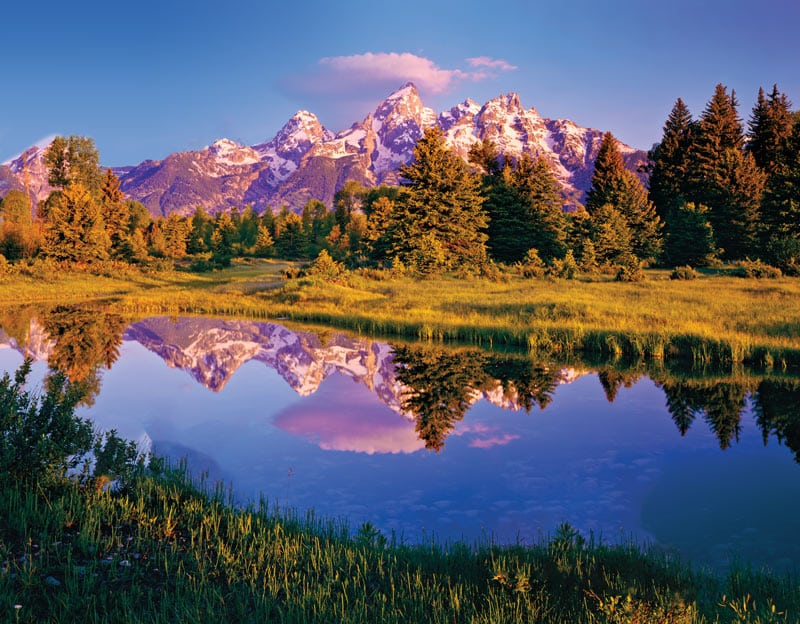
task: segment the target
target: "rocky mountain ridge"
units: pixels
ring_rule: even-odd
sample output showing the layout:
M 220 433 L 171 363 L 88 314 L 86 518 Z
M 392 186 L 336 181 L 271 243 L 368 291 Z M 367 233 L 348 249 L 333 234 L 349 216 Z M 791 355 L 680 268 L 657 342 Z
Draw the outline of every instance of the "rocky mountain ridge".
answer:
M 403 411 L 404 395 L 409 390 L 397 379 L 393 348 L 388 343 L 363 339 L 355 339 L 343 334 L 334 334 L 323 342 L 316 334 L 291 330 L 279 324 L 225 319 L 152 317 L 129 325 L 123 335 L 123 341 L 137 342 L 163 360 L 167 366 L 185 371 L 195 381 L 213 392 L 220 392 L 239 368 L 250 361 L 257 361 L 274 370 L 301 396 L 308 396 L 318 391 L 321 384 L 333 374 L 339 374 L 365 387 L 391 410 L 409 420 L 414 420 L 415 415 Z M 0 348 L 10 348 L 37 361 L 49 361 L 56 344 L 39 321 L 33 317 L 23 340 L 9 336 L 0 327 Z M 494 387 L 471 393 L 471 403 L 484 399 L 495 406 L 512 411 L 521 411 L 523 402 L 514 389 L 505 388 L 499 380 Z M 558 374 L 561 383 L 570 383 L 583 374 L 575 369 L 563 369 Z
M 412 159 L 415 144 L 427 128 L 437 125 L 444 131 L 448 143 L 464 158 L 472 144 L 485 138 L 493 139 L 503 153 L 517 158 L 524 153 L 547 158 L 562 186 L 565 209 L 576 206 L 589 188 L 595 160 L 603 132 L 579 126 L 570 120 L 542 118 L 534 107 L 524 108 L 517 93 L 503 94 L 481 105 L 469 99 L 437 115 L 432 109 L 424 106 L 415 85 L 407 83 L 388 97 L 362 121 L 335 134 L 323 126 L 313 112 L 298 111 L 271 140 L 250 147 L 222 138 L 201 150 L 174 153 L 161 160 L 147 160 L 136 166 L 115 169 L 127 196 L 143 203 L 154 216 L 177 212 L 189 215 L 199 205 L 211 213 L 250 204 L 260 211 L 288 206 L 298 212 L 309 199 L 319 199 L 331 207 L 335 193 L 350 178 L 367 186 L 399 184 L 398 168 Z M 33 148 L 0 167 L 0 195 L 12 188 L 26 189 L 37 202 L 50 191 L 41 157 L 43 149 Z M 646 160 L 646 152 L 619 144 L 628 167 L 634 170 Z

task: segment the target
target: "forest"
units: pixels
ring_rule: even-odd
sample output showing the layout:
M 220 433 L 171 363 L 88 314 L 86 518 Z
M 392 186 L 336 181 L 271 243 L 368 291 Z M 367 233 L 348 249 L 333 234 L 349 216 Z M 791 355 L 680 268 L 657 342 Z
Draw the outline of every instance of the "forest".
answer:
M 90 137 L 57 137 L 45 154 L 52 194 L 35 208 L 24 191 L 10 190 L 1 204 L 0 252 L 5 273 L 38 262 L 57 263 L 60 268 L 114 261 L 146 267 L 180 267 L 199 272 L 227 266 L 233 257 L 317 258 L 339 268 L 389 269 L 395 273 L 427 278 L 449 272 L 494 278 L 510 272 L 530 277 L 574 278 L 578 275 L 610 275 L 621 281 L 641 281 L 648 266 L 679 267 L 673 277 L 692 278 L 696 268 L 737 262 L 744 274 L 765 277 L 800 273 L 800 117 L 776 86 L 767 94 L 761 89 L 746 125 L 739 117 L 736 94 L 719 84 L 697 120 L 679 97 L 665 122 L 661 141 L 649 153 L 648 167 L 636 173 L 626 169 L 614 135 L 604 134 L 584 207 L 565 213 L 558 182 L 548 161 L 525 154 L 516 159 L 501 153 L 490 139 L 472 145 L 467 163 L 449 149 L 440 130 L 428 129 L 416 145 L 413 162 L 400 168 L 402 186 L 366 188 L 351 180 L 339 190 L 331 207 L 311 199 L 299 214 L 284 206 L 280 211 L 258 214 L 249 205 L 210 215 L 200 206 L 191 214 L 153 218 L 141 203 L 125 198 L 114 172 L 100 168 L 98 151 Z

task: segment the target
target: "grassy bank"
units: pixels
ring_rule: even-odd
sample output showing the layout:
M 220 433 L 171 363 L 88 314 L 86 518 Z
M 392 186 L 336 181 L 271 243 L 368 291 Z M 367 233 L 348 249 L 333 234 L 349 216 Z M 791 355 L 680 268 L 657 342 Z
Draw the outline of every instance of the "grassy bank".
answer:
M 287 264 L 276 261 L 239 262 L 224 271 L 206 274 L 178 272 L 148 274 L 109 272 L 99 276 L 86 273 L 53 273 L 45 279 L 34 276 L 7 278 L 0 284 L 0 305 L 27 302 L 74 302 L 107 299 L 106 308 L 132 316 L 159 314 L 201 314 L 238 316 L 256 319 L 283 319 L 324 324 L 361 333 L 435 341 L 452 341 L 487 346 L 507 345 L 554 353 L 585 352 L 653 358 L 681 357 L 700 362 L 743 362 L 777 367 L 800 364 L 800 280 L 789 278 L 759 280 L 712 274 L 691 281 L 669 280 L 666 272 L 650 271 L 645 282 L 621 283 L 602 278 L 579 280 L 552 280 L 511 277 L 504 282 L 448 277 L 422 281 L 375 272 L 349 275 L 335 283 L 312 278 L 282 279 Z
M 722 579 L 697 572 L 661 554 L 633 545 L 611 546 L 584 539 L 566 524 L 549 541 L 526 547 L 458 544 L 409 546 L 385 537 L 367 524 L 352 532 L 343 523 L 276 512 L 266 505 L 238 511 L 226 503 L 224 492 L 202 494 L 177 471 L 157 476 L 140 476 L 116 493 L 71 484 L 27 489 L 8 481 L 0 487 L 0 620 L 26 622 L 399 622 L 574 622 L 688 623 L 693 622 L 795 622 L 800 615 L 800 592 L 796 580 L 739 569 Z

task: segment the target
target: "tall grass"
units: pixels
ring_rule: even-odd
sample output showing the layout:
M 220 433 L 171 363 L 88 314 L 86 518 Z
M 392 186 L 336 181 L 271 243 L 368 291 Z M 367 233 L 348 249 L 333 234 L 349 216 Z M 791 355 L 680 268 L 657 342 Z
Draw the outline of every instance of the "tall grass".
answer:
M 250 261 L 210 275 L 175 272 L 146 275 L 97 276 L 83 273 L 56 275 L 45 281 L 27 277 L 0 282 L 0 304 L 56 301 L 67 302 L 107 300 L 105 307 L 132 316 L 159 314 L 199 314 L 266 319 L 289 319 L 301 322 L 324 324 L 364 334 L 491 346 L 507 345 L 554 353 L 587 352 L 653 358 L 683 358 L 698 362 L 744 362 L 782 367 L 800 364 L 800 281 L 790 278 L 759 280 L 716 275 L 688 281 L 661 279 L 661 273 L 652 272 L 650 281 L 631 283 L 596 280 L 548 280 L 511 277 L 504 282 L 448 277 L 422 281 L 406 277 L 383 278 L 381 273 L 350 274 L 338 284 L 310 278 L 284 280 L 281 273 L 289 265 L 275 261 Z
M 800 594 L 796 580 L 739 568 L 722 579 L 689 568 L 686 564 L 636 544 L 608 545 L 564 525 L 553 536 L 534 546 L 453 543 L 408 545 L 365 524 L 353 530 L 343 523 L 276 510 L 263 501 L 246 509 L 233 508 L 221 488 L 209 493 L 199 490 L 178 470 L 155 476 L 141 475 L 123 491 L 100 491 L 71 484 L 30 490 L 5 480 L 0 487 L 0 617 L 5 621 L 38 622 L 399 622 L 573 622 L 793 622 L 800 613 Z

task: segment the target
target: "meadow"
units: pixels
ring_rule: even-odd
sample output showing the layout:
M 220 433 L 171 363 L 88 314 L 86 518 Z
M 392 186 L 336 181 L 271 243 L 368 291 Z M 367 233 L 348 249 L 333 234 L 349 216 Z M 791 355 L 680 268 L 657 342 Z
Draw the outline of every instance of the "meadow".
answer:
M 800 281 L 792 278 L 744 279 L 725 272 L 710 272 L 692 280 L 671 280 L 667 271 L 649 270 L 645 282 L 617 282 L 604 275 L 571 280 L 525 278 L 510 274 L 499 280 L 447 276 L 425 280 L 373 270 L 349 272 L 331 279 L 315 276 L 298 277 L 293 264 L 272 260 L 236 261 L 229 269 L 207 273 L 165 271 L 144 273 L 123 265 L 94 268 L 92 272 L 64 271 L 54 268 L 7 276 L 0 281 L 0 305 L 93 303 L 131 317 L 161 314 L 199 314 L 314 323 L 370 335 L 499 347 L 505 345 L 548 353 L 583 352 L 662 359 L 681 358 L 697 362 L 734 362 L 781 367 L 800 365 Z

